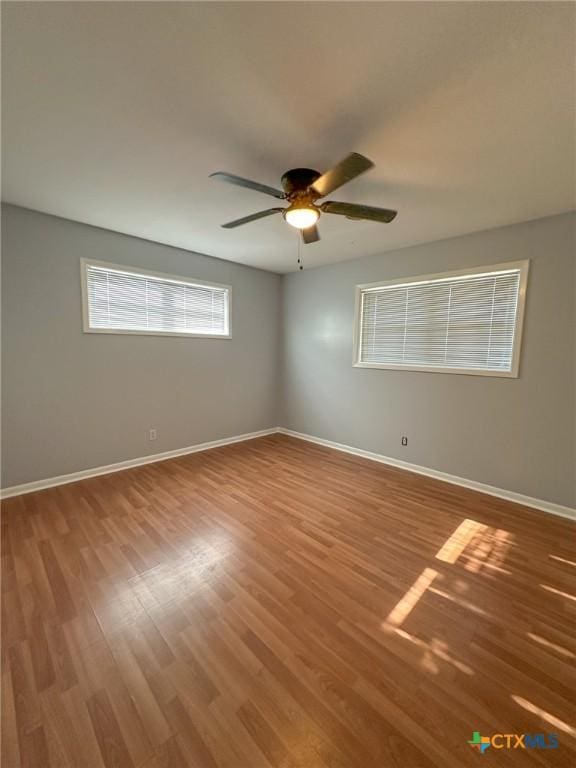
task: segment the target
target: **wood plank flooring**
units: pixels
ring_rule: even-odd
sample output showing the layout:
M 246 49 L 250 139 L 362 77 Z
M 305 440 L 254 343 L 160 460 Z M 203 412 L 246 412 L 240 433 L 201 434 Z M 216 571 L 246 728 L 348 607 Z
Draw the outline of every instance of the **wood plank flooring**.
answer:
M 4 501 L 2 529 L 2 767 L 12 768 L 446 768 L 466 766 L 574 766 L 574 641 L 576 555 L 573 523 L 491 497 L 278 435 L 34 493 Z M 558 749 L 489 749 L 482 755 L 467 743 L 475 730 L 481 734 L 557 733 Z

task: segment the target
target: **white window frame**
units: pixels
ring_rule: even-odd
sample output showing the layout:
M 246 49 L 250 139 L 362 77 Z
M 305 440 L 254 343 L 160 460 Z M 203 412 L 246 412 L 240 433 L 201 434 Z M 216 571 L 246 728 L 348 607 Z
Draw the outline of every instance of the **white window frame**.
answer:
M 84 333 L 128 335 L 163 336 L 227 340 L 232 338 L 232 286 L 218 283 L 199 280 L 187 277 L 153 271 L 127 265 L 121 265 L 104 261 L 80 258 L 83 329 Z M 90 328 L 89 312 L 87 270 L 89 266 L 100 267 L 110 270 L 137 276 L 154 277 L 171 282 L 190 286 L 209 287 L 224 289 L 227 293 L 226 308 L 227 334 L 191 333 L 176 331 L 144 330 L 101 328 Z
M 530 259 L 452 271 L 357 285 L 355 291 L 355 310 L 353 356 L 353 366 L 360 368 L 374 368 L 396 370 L 429 372 L 512 378 L 518 378 L 519 371 L 527 285 Z M 392 286 L 406 286 L 433 281 L 469 276 L 481 276 L 518 269 L 520 273 L 516 319 L 514 331 L 512 364 L 510 371 L 489 370 L 435 366 L 418 366 L 413 364 L 364 362 L 360 361 L 362 325 L 362 297 L 365 292 Z

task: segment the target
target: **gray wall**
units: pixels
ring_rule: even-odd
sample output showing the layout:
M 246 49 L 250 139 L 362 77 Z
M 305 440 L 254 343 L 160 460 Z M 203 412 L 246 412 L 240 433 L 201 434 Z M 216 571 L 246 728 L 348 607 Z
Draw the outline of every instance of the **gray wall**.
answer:
M 567 214 L 400 250 L 285 276 L 284 283 L 283 389 L 281 424 L 288 428 L 568 506 L 575 506 L 575 229 L 576 215 Z M 516 260 L 531 258 L 520 375 L 518 379 L 352 368 L 352 345 L 354 310 L 354 289 L 356 284 Z M 409 436 L 408 447 L 401 447 L 401 435 Z M 306 261 L 313 262 L 313 245 Z
M 2 236 L 3 252 L 3 487 L 276 426 L 277 420 L 280 276 L 11 206 L 3 206 Z M 82 329 L 79 257 L 92 258 L 233 285 L 232 340 L 143 336 L 83 334 Z M 151 442 L 146 439 L 150 427 L 158 428 L 158 440 Z
M 293 274 L 285 277 L 10 206 L 3 206 L 3 487 L 18 484 L 278 425 L 569 506 L 575 506 L 575 238 L 576 214 L 548 218 Z M 531 258 L 520 379 L 352 368 L 351 363 L 355 284 L 513 260 Z M 86 334 L 82 333 L 79 262 L 81 256 L 232 284 L 234 291 L 232 340 Z M 158 441 L 147 441 L 147 430 L 157 427 Z M 400 447 L 401 435 L 409 436 L 408 448 Z

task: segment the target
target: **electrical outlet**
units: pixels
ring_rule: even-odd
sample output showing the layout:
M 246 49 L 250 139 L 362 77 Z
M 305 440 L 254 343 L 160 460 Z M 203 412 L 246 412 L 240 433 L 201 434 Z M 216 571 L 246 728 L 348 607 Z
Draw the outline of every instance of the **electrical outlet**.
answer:
M 405 436 L 404 435 L 401 439 L 401 445 L 403 446 L 407 446 L 408 442 L 408 438 Z
M 154 427 L 153 429 L 150 429 L 148 435 L 148 439 L 151 441 L 153 441 L 157 439 L 157 431 Z

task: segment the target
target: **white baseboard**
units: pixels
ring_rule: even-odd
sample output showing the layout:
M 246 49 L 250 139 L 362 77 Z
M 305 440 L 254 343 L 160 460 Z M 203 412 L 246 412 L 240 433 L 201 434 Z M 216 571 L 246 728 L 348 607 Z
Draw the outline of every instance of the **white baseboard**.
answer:
M 280 427 L 276 427 L 186 447 L 85 470 L 10 487 L 0 490 L 0 498 L 8 498 L 115 472 L 211 449 L 268 435 L 278 433 L 399 468 L 483 493 L 576 521 L 576 509 L 521 494 L 400 460 L 332 441 Z
M 277 431 L 283 434 L 371 460 L 396 467 L 500 498 L 566 518 L 576 520 L 576 509 L 521 494 L 457 476 L 375 453 L 280 427 Z
M 276 433 L 278 428 L 272 428 L 193 445 L 183 448 L 150 455 L 112 464 L 84 470 L 64 475 L 17 485 L 0 490 L 0 498 L 7 498 L 78 481 L 89 478 L 121 471 L 127 469 L 207 450 Z

